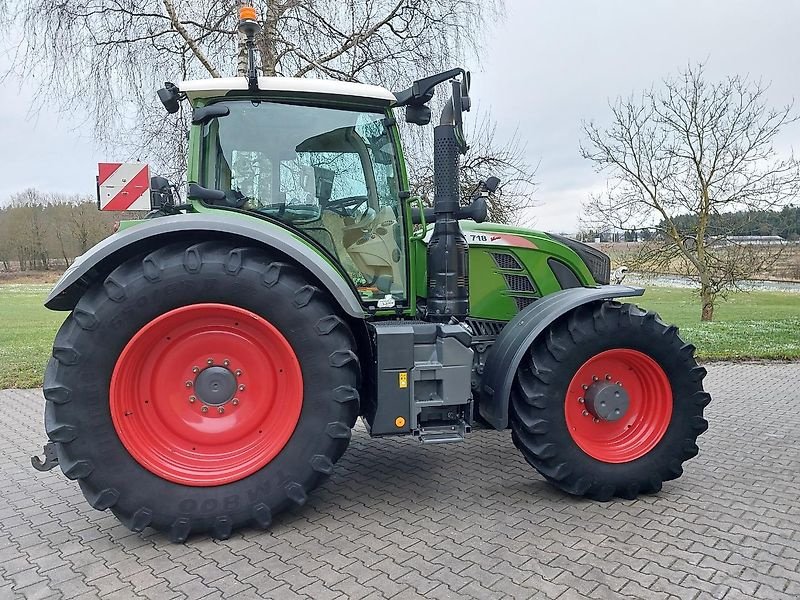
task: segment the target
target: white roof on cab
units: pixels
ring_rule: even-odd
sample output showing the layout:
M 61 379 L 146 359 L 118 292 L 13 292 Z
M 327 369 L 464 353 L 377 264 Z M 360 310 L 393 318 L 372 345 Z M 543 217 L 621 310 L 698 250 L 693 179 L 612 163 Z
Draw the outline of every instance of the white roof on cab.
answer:
M 344 96 L 383 101 L 388 104 L 395 101 L 395 95 L 383 87 L 343 81 L 307 78 L 273 77 L 259 77 L 258 82 L 260 91 L 315 93 L 313 94 Z M 244 91 L 248 89 L 247 80 L 244 76 L 185 81 L 178 86 L 180 90 L 186 93 L 190 100 L 208 97 L 217 97 L 225 94 L 230 91 Z

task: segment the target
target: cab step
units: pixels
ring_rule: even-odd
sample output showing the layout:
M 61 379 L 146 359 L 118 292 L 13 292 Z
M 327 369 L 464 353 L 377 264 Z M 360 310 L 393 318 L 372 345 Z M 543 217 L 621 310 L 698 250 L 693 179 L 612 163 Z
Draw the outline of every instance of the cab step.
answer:
M 464 441 L 466 434 L 470 432 L 471 428 L 463 419 L 457 422 L 446 424 L 427 425 L 422 427 L 418 430 L 414 431 L 414 435 L 418 438 L 421 443 L 432 444 L 440 444 Z

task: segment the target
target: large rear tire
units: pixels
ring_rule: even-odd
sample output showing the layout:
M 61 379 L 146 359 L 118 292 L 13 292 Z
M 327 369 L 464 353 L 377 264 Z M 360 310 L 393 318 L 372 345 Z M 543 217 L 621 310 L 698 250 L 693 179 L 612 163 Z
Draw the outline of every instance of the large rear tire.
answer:
M 659 492 L 663 482 L 682 475 L 682 463 L 698 454 L 697 437 L 709 427 L 702 411 L 711 399 L 701 386 L 706 372 L 694 360 L 694 347 L 681 341 L 676 327 L 664 324 L 657 315 L 629 304 L 601 302 L 579 308 L 551 326 L 531 348 L 518 371 L 512 391 L 511 422 L 513 440 L 528 462 L 552 483 L 568 493 L 603 501 L 616 497 L 635 498 L 638 494 Z
M 359 363 L 352 334 L 327 293 L 317 288 L 298 267 L 279 261 L 265 251 L 221 242 L 205 242 L 193 245 L 176 243 L 120 265 L 103 283 L 88 290 L 57 334 L 44 382 L 46 431 L 56 444 L 60 466 L 67 477 L 77 479 L 89 503 L 97 509 L 110 509 L 127 526 L 137 532 L 148 526 L 167 532 L 172 541 L 182 542 L 192 533 L 210 532 L 216 538 L 227 538 L 233 529 L 250 524 L 267 528 L 275 515 L 290 506 L 305 504 L 308 495 L 330 472 L 347 447 L 358 410 Z

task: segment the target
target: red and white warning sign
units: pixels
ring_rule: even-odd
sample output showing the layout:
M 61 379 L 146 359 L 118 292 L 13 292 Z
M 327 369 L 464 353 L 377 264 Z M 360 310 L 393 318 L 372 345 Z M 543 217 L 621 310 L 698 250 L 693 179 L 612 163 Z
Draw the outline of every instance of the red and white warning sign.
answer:
M 148 210 L 151 208 L 150 195 L 150 179 L 148 165 L 143 163 L 99 163 L 98 180 L 98 199 L 100 211 Z

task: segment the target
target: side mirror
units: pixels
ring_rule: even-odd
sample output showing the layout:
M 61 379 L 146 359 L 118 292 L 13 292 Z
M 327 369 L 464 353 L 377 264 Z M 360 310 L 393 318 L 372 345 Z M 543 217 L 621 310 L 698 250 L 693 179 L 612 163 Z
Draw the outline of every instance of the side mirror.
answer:
M 451 80 L 452 95 L 447 117 L 448 121 L 452 116 L 452 122 L 455 127 L 456 140 L 458 145 L 458 150 L 460 154 L 465 154 L 469 148 L 464 136 L 463 125 L 463 112 L 471 110 L 471 101 L 466 93 L 469 88 L 468 74 L 465 72 L 461 82 L 455 79 Z M 443 112 L 442 122 L 445 123 L 445 112 Z
M 408 105 L 405 110 L 406 122 L 422 126 L 430 123 L 431 119 L 431 109 L 426 105 Z
M 151 209 L 158 209 L 165 205 L 174 204 L 174 201 L 169 180 L 160 176 L 153 176 L 150 180 L 150 199 Z
M 482 185 L 482 188 L 489 193 L 494 193 L 499 185 L 500 183 L 500 179 L 494 176 L 490 176 Z
M 177 113 L 180 107 L 179 104 L 181 98 L 181 94 L 177 86 L 170 82 L 165 82 L 165 87 L 158 90 L 157 93 L 160 100 L 169 114 Z
M 471 75 L 469 71 L 466 71 L 462 77 L 461 86 L 461 100 L 462 110 L 465 112 L 469 112 L 471 108 L 471 99 L 469 95 L 470 86 L 471 82 Z

